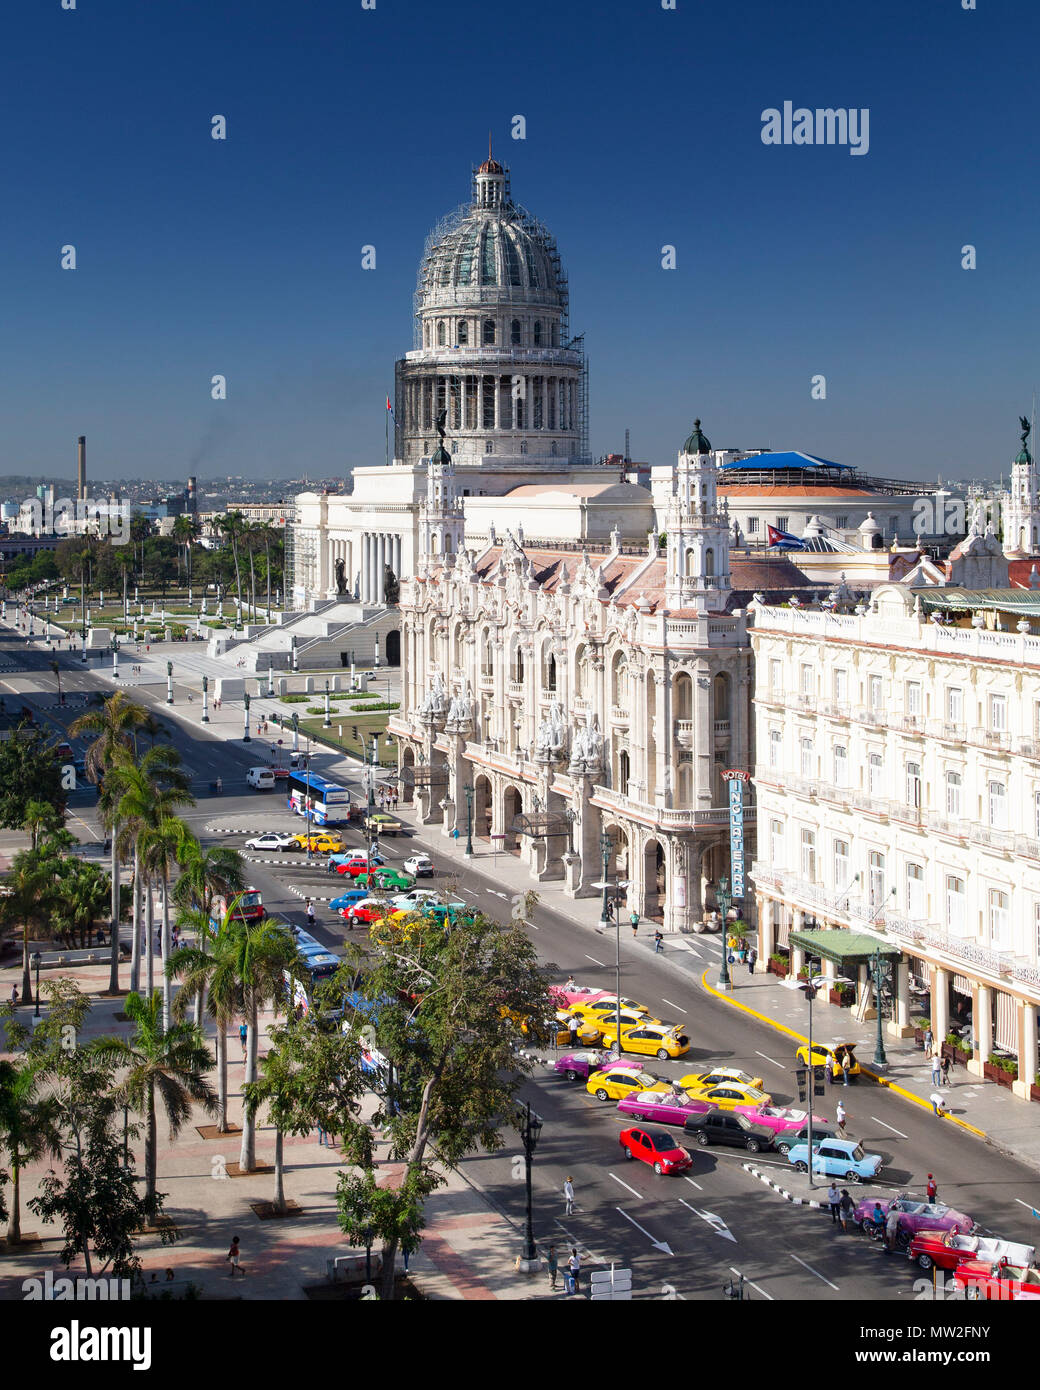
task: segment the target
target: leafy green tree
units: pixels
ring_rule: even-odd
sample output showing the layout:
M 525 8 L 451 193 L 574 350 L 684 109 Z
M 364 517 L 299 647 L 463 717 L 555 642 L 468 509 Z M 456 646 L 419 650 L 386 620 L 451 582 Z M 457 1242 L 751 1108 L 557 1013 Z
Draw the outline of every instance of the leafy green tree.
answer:
M 481 914 L 462 928 L 416 914 L 375 933 L 376 954 L 360 989 L 369 1005 L 358 1010 L 353 1019 L 357 1037 L 374 1045 L 391 1063 L 373 1122 L 389 1137 L 391 1157 L 406 1164 L 397 1199 L 380 1201 L 384 1299 L 394 1297 L 393 1268 L 397 1248 L 416 1239 L 416 1211 L 439 1180 L 426 1155 L 435 1147 L 438 1159 L 451 1168 L 476 1147 L 490 1152 L 502 1147 L 501 1118 L 515 1112 L 517 1091 L 534 1064 L 514 1048 L 520 1034 L 509 1023 L 510 1016 L 532 1021 L 547 1028 L 554 1015 L 547 977 L 519 920 L 503 927 Z M 361 1170 L 371 1168 L 371 1130 L 363 1122 L 350 1118 L 344 1128 L 344 1149 Z M 355 1230 L 368 1192 L 350 1182 L 341 1188 L 340 1214 L 345 1228 Z M 403 1224 L 395 1227 L 391 1220 L 396 1210 Z
M 74 942 L 78 933 L 80 947 L 88 947 L 94 922 L 101 917 L 110 898 L 110 880 L 95 864 L 66 859 L 62 865 L 53 896 L 51 919 L 60 932 L 67 933 Z
M 28 1164 L 48 1155 L 57 1156 L 62 1152 L 56 1101 L 41 1086 L 41 1068 L 39 1059 L 26 1059 L 18 1063 L 0 1058 L 0 1151 L 6 1154 L 10 1167 L 12 1187 L 12 1204 L 7 1237 L 12 1245 L 21 1240 L 21 1212 L 20 1187 L 22 1170 Z
M 62 787 L 60 768 L 48 740 L 40 730 L 22 723 L 12 737 L 0 742 L 0 828 L 19 829 L 25 827 L 29 802 L 47 803 L 63 821 L 66 805 L 66 794 Z
M 197 1027 L 179 1022 L 165 1030 L 162 1019 L 162 995 L 156 990 L 148 1000 L 132 992 L 126 998 L 125 1012 L 135 1028 L 130 1039 L 111 1037 L 100 1039 L 92 1045 L 95 1052 L 126 1073 L 114 1092 L 121 1104 L 124 1098 L 143 1119 L 145 1128 L 145 1207 L 151 1215 L 157 1212 L 156 1190 L 157 1174 L 157 1101 L 168 1119 L 170 1138 L 175 1139 L 190 1118 L 193 1104 L 199 1104 L 210 1114 L 215 1108 L 215 1097 L 205 1074 L 213 1065 L 213 1057 Z

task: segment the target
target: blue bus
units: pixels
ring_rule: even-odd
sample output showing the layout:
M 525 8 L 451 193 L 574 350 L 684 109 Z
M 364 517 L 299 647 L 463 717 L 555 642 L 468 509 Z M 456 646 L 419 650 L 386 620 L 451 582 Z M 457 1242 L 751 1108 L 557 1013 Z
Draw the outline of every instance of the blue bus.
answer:
M 312 772 L 293 771 L 288 778 L 288 808 L 304 818 L 309 814 L 311 822 L 318 826 L 333 826 L 349 821 L 351 812 L 351 800 L 349 790 L 338 784 L 328 781 Z
M 294 977 L 292 972 L 286 969 L 283 973 L 287 990 L 292 989 L 292 1006 L 304 1016 L 309 1013 L 313 1005 L 315 988 L 321 983 L 333 977 L 341 964 L 341 959 L 308 933 L 299 929 L 292 929 L 293 940 L 305 963 L 303 977 Z

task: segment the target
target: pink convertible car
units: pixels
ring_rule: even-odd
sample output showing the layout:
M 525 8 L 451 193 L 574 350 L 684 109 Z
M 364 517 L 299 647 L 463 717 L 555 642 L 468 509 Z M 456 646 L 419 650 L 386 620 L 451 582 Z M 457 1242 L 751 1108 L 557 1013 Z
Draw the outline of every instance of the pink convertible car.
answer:
M 774 1146 L 779 1153 L 785 1155 L 793 1144 L 799 1142 L 806 1133 L 808 1113 L 800 1110 L 758 1103 L 758 1105 L 738 1105 L 733 1108 L 743 1114 L 752 1122 L 767 1127 L 775 1134 Z M 832 1132 L 828 1121 L 824 1117 L 813 1114 L 814 1136 Z

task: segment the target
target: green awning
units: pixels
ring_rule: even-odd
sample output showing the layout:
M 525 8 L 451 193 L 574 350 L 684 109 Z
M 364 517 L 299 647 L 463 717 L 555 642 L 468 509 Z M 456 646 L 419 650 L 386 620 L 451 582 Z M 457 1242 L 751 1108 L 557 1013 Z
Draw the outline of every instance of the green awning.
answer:
M 1024 589 L 970 589 L 940 586 L 933 589 L 913 589 L 915 597 L 919 597 L 923 608 L 929 609 L 956 611 L 996 610 L 1013 611 L 1026 615 L 1040 617 L 1040 590 Z
M 900 948 L 888 945 L 871 935 L 840 929 L 803 929 L 789 933 L 789 947 L 800 949 L 814 956 L 841 964 L 842 962 L 869 963 L 879 951 L 881 956 L 888 959 L 899 959 L 903 953 Z

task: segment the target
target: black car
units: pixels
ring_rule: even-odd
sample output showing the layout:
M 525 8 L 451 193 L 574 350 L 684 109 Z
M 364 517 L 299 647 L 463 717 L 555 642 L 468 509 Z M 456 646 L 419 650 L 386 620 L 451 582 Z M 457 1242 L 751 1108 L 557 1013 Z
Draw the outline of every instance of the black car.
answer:
M 787 1131 L 774 1136 L 774 1146 L 777 1152 L 785 1157 L 791 1148 L 801 1143 L 808 1143 L 808 1121 L 799 1128 Z M 813 1144 L 823 1139 L 832 1139 L 838 1137 L 835 1130 L 826 1124 L 813 1123 Z
M 714 1109 L 703 1114 L 688 1118 L 684 1125 L 684 1133 L 701 1145 L 718 1144 L 744 1148 L 751 1153 L 774 1148 L 774 1132 L 766 1126 L 754 1123 L 746 1115 Z

